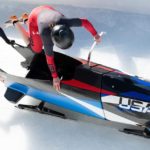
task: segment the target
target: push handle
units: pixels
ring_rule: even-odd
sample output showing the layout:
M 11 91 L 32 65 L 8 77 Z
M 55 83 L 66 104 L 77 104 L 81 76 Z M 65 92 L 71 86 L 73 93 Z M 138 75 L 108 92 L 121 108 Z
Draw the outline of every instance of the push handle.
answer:
M 94 48 L 96 45 L 97 44 L 95 40 L 91 47 L 88 55 L 88 61 L 87 61 L 89 66 L 90 66 L 90 62 L 92 51 L 93 53 Z M 105 32 L 101 32 L 99 33 L 100 37 L 101 37 L 107 33 Z

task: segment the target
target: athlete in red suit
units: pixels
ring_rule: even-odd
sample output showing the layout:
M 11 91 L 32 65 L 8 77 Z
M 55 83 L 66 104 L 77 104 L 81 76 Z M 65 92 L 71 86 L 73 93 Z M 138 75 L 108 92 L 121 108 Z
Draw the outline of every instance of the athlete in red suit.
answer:
M 14 24 L 16 27 L 20 32 L 26 44 L 29 45 L 34 52 L 39 53 L 42 51 L 44 45 L 44 50 L 49 68 L 51 72 L 53 79 L 53 86 L 54 86 L 56 90 L 60 90 L 60 81 L 58 77 L 55 65 L 54 58 L 53 49 L 53 45 L 54 45 L 51 39 L 51 31 L 50 26 L 59 24 L 60 25 L 66 25 L 69 27 L 83 27 L 89 31 L 92 35 L 93 36 L 95 41 L 98 43 L 100 42 L 101 38 L 93 26 L 87 19 L 75 18 L 67 18 L 62 14 L 50 6 L 39 6 L 41 7 L 34 8 L 31 12 L 28 19 L 28 23 L 27 21 L 29 31 L 28 32 L 22 27 L 20 23 L 16 21 Z

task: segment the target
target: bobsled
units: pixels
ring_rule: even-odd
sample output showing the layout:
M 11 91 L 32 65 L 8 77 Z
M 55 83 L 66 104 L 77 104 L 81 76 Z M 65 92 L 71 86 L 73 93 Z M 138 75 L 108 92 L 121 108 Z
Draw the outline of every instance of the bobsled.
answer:
M 101 119 L 109 122 L 109 121 L 140 128 L 141 129 L 131 129 L 125 128 L 122 132 L 129 133 L 139 135 L 145 137 L 150 137 L 150 82 L 140 78 L 136 76 L 132 76 L 125 73 L 116 69 L 111 68 L 100 64 L 92 63 L 90 60 L 90 56 L 92 51 L 89 52 L 89 56 L 87 60 L 79 59 L 74 58 L 61 53 L 55 52 L 55 61 L 58 74 L 61 79 L 61 89 L 58 93 L 53 87 L 51 74 L 49 70 L 47 65 L 46 60 L 44 53 L 34 54 L 30 48 L 14 43 L 13 48 L 25 58 L 25 61 L 21 63 L 21 66 L 26 68 L 28 71 L 25 77 L 20 77 L 13 75 L 9 74 L 2 70 L 0 70 L 0 78 L 4 83 L 7 89 L 4 95 L 7 100 L 16 104 L 25 96 L 28 95 L 40 101 L 38 106 L 20 104 L 16 105 L 18 108 L 31 110 L 46 114 L 49 114 L 63 118 L 67 118 L 65 114 L 60 110 L 67 110 L 93 118 L 97 120 Z M 45 103 L 50 104 L 58 108 L 57 110 L 45 107 Z

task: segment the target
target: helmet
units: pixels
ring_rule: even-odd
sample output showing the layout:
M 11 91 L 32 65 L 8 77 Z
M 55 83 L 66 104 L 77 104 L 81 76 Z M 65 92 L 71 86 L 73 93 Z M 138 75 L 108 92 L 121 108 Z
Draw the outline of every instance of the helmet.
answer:
M 74 41 L 74 35 L 71 29 L 65 25 L 55 25 L 52 29 L 51 33 L 51 37 L 54 44 L 58 47 L 62 49 L 66 49 L 72 46 L 72 45 Z

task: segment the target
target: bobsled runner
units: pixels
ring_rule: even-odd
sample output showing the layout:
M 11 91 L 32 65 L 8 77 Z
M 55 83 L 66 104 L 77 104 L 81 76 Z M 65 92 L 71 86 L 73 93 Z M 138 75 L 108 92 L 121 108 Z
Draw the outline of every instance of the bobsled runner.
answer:
M 21 63 L 22 66 L 28 69 L 27 77 L 19 77 L 9 74 L 2 70 L 0 70 L 0 78 L 4 83 L 7 89 L 4 95 L 7 100 L 14 103 L 17 103 L 26 95 L 30 96 L 40 101 L 39 105 L 36 106 L 19 104 L 17 107 L 22 109 L 26 109 L 36 111 L 41 113 L 50 114 L 61 117 L 62 118 L 66 118 L 66 115 L 61 111 L 62 109 L 67 110 L 88 116 L 91 118 L 96 118 L 96 120 L 102 119 L 106 121 L 109 121 L 123 124 L 128 126 L 129 125 L 140 128 L 140 130 L 130 129 L 124 129 L 123 132 L 132 134 L 139 135 L 146 137 L 150 137 L 150 82 L 149 82 L 138 77 L 129 75 L 118 70 L 101 65 L 90 62 L 90 57 L 92 49 L 89 54 L 88 60 L 76 59 L 66 55 L 56 52 L 55 53 L 55 61 L 58 73 L 61 79 L 61 91 L 57 92 L 52 85 L 52 78 L 46 63 L 45 55 L 43 53 L 39 54 L 34 54 L 28 47 L 24 47 L 18 44 L 14 43 L 13 48 L 23 56 L 27 60 Z M 45 108 L 45 103 L 50 104 L 59 108 L 56 110 L 52 110 L 46 107 Z

